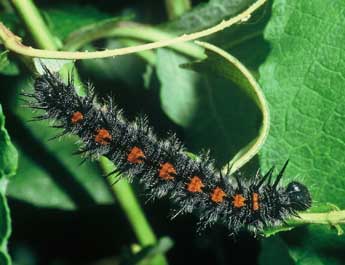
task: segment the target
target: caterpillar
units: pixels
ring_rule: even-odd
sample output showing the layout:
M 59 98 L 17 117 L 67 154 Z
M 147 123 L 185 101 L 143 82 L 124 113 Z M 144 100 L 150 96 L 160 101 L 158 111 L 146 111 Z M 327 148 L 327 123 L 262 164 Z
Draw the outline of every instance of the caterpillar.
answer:
M 59 74 L 51 71 L 44 66 L 44 73 L 36 78 L 34 84 L 34 94 L 26 93 L 25 96 L 30 97 L 30 107 L 44 112 L 33 120 L 53 119 L 54 123 L 53 127 L 62 129 L 62 133 L 56 137 L 68 134 L 78 135 L 83 145 L 77 153 L 83 154 L 88 158 L 97 158 L 104 156 L 111 160 L 117 167 L 116 173 L 128 176 L 129 180 L 135 180 L 142 184 L 147 195 L 152 199 L 166 197 L 172 201 L 176 213 L 195 213 L 199 216 L 198 229 L 203 229 L 216 223 L 222 224 L 228 227 L 230 233 L 235 235 L 244 229 L 256 235 L 268 227 L 281 225 L 288 218 L 292 216 L 298 216 L 298 211 L 304 211 L 311 207 L 311 196 L 306 186 L 296 181 L 292 181 L 284 187 L 279 184 L 287 166 L 288 160 L 274 179 L 273 175 L 274 166 L 264 175 L 259 172 L 252 178 L 244 180 L 238 174 L 222 173 L 214 168 L 214 162 L 207 153 L 201 153 L 196 159 L 188 156 L 184 146 L 176 136 L 171 133 L 164 139 L 157 138 L 145 117 L 139 117 L 130 122 L 124 118 L 123 111 L 114 104 L 112 98 L 108 98 L 106 104 L 101 105 L 96 102 L 94 88 L 88 84 L 88 94 L 82 97 L 76 94 L 73 78 L 69 77 L 67 82 L 63 81 Z

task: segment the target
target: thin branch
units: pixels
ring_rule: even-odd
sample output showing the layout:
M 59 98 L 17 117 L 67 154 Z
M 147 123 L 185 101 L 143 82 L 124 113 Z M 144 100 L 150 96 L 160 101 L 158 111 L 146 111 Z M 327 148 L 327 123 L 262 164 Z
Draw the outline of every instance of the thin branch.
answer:
M 68 51 L 75 51 L 87 44 L 93 41 L 103 38 L 115 37 L 128 38 L 141 41 L 143 42 L 139 44 L 150 42 L 157 42 L 177 37 L 172 34 L 164 32 L 156 28 L 132 22 L 120 22 L 116 21 L 115 23 L 109 22 L 105 22 L 102 26 L 99 22 L 99 26 L 93 27 L 86 26 L 81 28 L 77 31 L 71 33 L 65 41 L 64 49 Z M 195 58 L 201 59 L 205 57 L 204 53 L 204 49 L 190 42 L 184 42 L 169 47 L 179 52 Z M 110 29 L 109 23 L 112 24 Z
M 26 56 L 42 58 L 69 59 L 90 59 L 111 57 L 133 53 L 153 49 L 164 47 L 183 42 L 195 40 L 212 34 L 222 30 L 235 24 L 243 21 L 247 21 L 255 11 L 263 5 L 268 0 L 259 0 L 240 14 L 228 20 L 222 22 L 213 27 L 191 34 L 184 34 L 178 37 L 131 47 L 121 48 L 112 50 L 108 50 L 91 52 L 72 52 L 64 51 L 42 50 L 23 45 L 20 38 L 14 34 L 4 26 L 4 24 L 0 23 L 0 37 L 6 48 L 12 51 Z

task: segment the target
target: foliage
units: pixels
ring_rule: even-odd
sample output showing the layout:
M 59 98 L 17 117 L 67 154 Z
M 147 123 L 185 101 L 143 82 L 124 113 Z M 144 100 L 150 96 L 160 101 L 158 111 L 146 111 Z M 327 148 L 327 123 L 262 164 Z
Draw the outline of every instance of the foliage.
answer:
M 297 179 L 308 185 L 314 201 L 312 209 L 300 219 L 289 220 L 284 226 L 271 228 L 264 234 L 270 238 L 260 240 L 261 248 L 247 234 L 234 242 L 221 227 L 200 236 L 195 234 L 193 217 L 178 217 L 171 222 L 166 220 L 168 203 L 158 202 L 146 204 L 139 187 L 133 184 L 133 190 L 138 194 L 139 206 L 129 185 L 120 182 L 118 188 L 109 188 L 112 179 L 106 179 L 95 161 L 88 161 L 78 167 L 81 158 L 70 154 L 76 150 L 76 138 L 70 137 L 61 141 L 47 141 L 59 132 L 43 123 L 27 123 L 34 114 L 21 106 L 19 92 L 30 92 L 34 68 L 32 58 L 5 49 L 7 44 L 0 46 L 0 81 L 2 85 L 0 101 L 5 112 L 0 111 L 0 264 L 10 264 L 7 243 L 11 229 L 8 201 L 13 213 L 14 226 L 10 252 L 15 264 L 123 264 L 166 264 L 166 259 L 154 256 L 165 254 L 174 245 L 168 256 L 170 264 L 180 264 L 192 261 L 202 264 L 209 258 L 213 264 L 243 263 L 278 264 L 344 264 L 344 259 L 341 250 L 344 245 L 341 226 L 345 218 L 343 212 L 345 183 L 343 154 L 345 138 L 343 100 L 345 31 L 343 26 L 345 3 L 341 0 L 290 1 L 275 0 L 231 27 L 206 37 L 207 42 L 187 43 L 142 51 L 130 55 L 81 61 L 75 63 L 79 80 L 93 81 L 100 99 L 112 93 L 127 116 L 132 117 L 144 112 L 159 135 L 163 135 L 170 130 L 175 131 L 194 155 L 203 149 L 210 149 L 219 169 L 230 163 L 244 172 L 244 177 L 254 175 L 258 166 L 265 172 L 273 165 L 281 166 L 286 159 L 291 159 L 284 182 Z M 13 33 L 23 38 L 23 44 L 43 49 L 48 48 L 40 37 L 47 36 L 55 49 L 89 51 L 113 49 L 176 37 L 180 35 L 209 29 L 231 19 L 258 1 L 240 0 L 193 1 L 192 9 L 174 15 L 172 5 L 191 6 L 189 0 L 173 1 L 90 1 L 85 5 L 66 1 L 52 2 L 37 1 L 36 6 L 30 0 L 10 2 L 0 1 L 0 19 Z M 66 227 L 81 234 L 70 242 L 54 240 L 60 236 L 53 231 L 58 219 Z M 32 237 L 22 241 L 22 235 L 33 229 L 30 224 L 33 218 L 46 225 L 37 225 Z M 241 250 L 249 245 L 257 249 L 253 257 L 241 254 Z M 43 29 L 29 23 L 34 19 L 42 19 Z M 17 170 L 17 153 L 10 140 L 9 133 L 19 153 L 19 165 Z M 135 242 L 131 226 L 141 246 L 130 246 Z M 112 167 L 101 162 L 101 167 L 106 170 Z M 201 254 L 206 247 L 208 251 L 205 260 Z M 124 210 L 128 220 L 124 220 L 120 207 Z M 68 254 L 73 241 L 73 256 Z M 52 246 L 46 249 L 46 242 L 51 242 Z M 259 154 L 247 163 L 260 150 Z
M 15 148 L 11 142 L 10 138 L 5 127 L 5 118 L 0 104 L 0 221 L 0 260 L 1 264 L 6 265 L 10 265 L 10 260 L 9 256 L 7 252 L 7 244 L 11 231 L 11 223 L 10 212 L 5 194 L 7 186 L 9 180 L 15 173 L 17 168 L 18 156 L 17 152 Z
M 343 198 L 345 193 L 344 164 L 343 153 L 345 136 L 343 128 L 344 118 L 343 93 L 344 75 L 344 55 L 340 51 L 344 48 L 345 32 L 342 26 L 343 16 L 340 11 L 344 8 L 344 1 L 319 1 L 307 2 L 299 1 L 288 3 L 284 1 L 275 1 L 273 6 L 272 17 L 265 31 L 265 38 L 272 44 L 272 51 L 260 70 L 260 80 L 269 103 L 272 116 L 272 127 L 265 146 L 261 152 L 260 161 L 266 170 L 272 162 L 281 163 L 289 156 L 292 160 L 292 165 L 288 170 L 289 175 L 303 177 L 303 181 L 309 185 L 313 195 L 314 203 L 313 212 L 322 211 L 326 203 L 330 203 L 342 209 L 345 207 Z M 305 228 L 304 237 L 299 239 L 299 245 L 291 247 L 289 252 L 293 260 L 299 264 L 343 264 L 342 258 L 335 254 L 330 257 L 329 252 L 345 243 L 344 237 L 334 237 L 334 232 L 326 226 L 311 225 Z M 270 248 L 270 252 L 275 251 Z

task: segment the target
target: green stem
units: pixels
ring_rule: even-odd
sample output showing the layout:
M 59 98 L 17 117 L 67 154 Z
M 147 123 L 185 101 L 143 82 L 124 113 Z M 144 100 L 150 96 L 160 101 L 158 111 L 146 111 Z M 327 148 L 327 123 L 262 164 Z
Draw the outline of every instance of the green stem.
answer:
M 144 213 L 141 208 L 129 183 L 126 180 L 122 179 L 115 184 L 117 185 L 111 185 L 112 189 L 117 200 L 120 204 L 124 211 L 140 244 L 143 246 L 147 246 L 156 244 L 157 240 L 150 225 L 147 220 Z M 101 157 L 99 162 L 105 174 L 109 174 L 109 173 L 114 171 L 115 167 L 113 163 L 105 157 Z M 161 265 L 168 264 L 167 261 L 163 255 L 159 255 L 152 259 L 150 264 Z M 108 176 L 109 183 L 113 183 L 111 176 Z
M 85 26 L 70 34 L 64 42 L 64 45 L 62 49 L 70 51 L 76 51 L 83 47 L 87 44 L 100 39 L 113 37 L 122 38 L 127 40 L 131 39 L 134 43 L 128 43 L 128 46 L 141 45 L 141 42 L 134 42 L 136 39 L 144 42 L 155 41 L 155 42 L 176 37 L 176 36 L 170 33 L 162 31 L 161 29 L 146 25 L 141 24 L 134 22 L 120 22 L 117 20 L 107 20 L 109 21 L 100 22 L 92 26 Z M 199 46 L 192 43 L 185 42 L 171 46 L 169 48 L 191 57 L 199 59 L 204 58 L 204 52 Z M 227 49 L 232 48 L 244 42 L 254 38 L 262 34 L 262 30 L 258 30 L 248 35 L 229 41 L 226 46 Z M 150 50 L 149 52 L 154 52 Z
M 39 11 L 36 7 L 32 0 L 12 0 L 13 5 L 21 17 L 27 27 L 30 34 L 37 45 L 41 48 L 55 51 L 59 48 L 56 41 L 54 41 L 54 36 L 46 25 Z M 77 89 L 77 92 L 83 95 L 85 91 L 84 90 L 82 82 L 81 82 L 77 71 L 73 71 L 75 84 Z M 63 77 L 67 77 L 70 70 L 66 65 L 60 72 Z
M 174 19 L 178 17 L 190 9 L 191 9 L 191 4 L 190 0 L 165 0 L 166 9 L 170 20 Z
M 75 51 L 79 49 L 86 44 L 98 39 L 105 38 L 114 37 L 118 37 L 131 38 L 144 41 L 160 42 L 168 39 L 172 39 L 176 37 L 175 35 L 162 31 L 156 28 L 133 22 L 126 22 L 110 21 L 103 23 L 105 24 L 100 23 L 96 26 L 91 28 L 87 26 L 78 30 L 70 35 L 65 41 L 64 49 L 68 51 Z M 184 43 L 179 43 L 169 47 L 175 50 L 192 57 L 197 58 L 204 58 L 204 53 L 203 49 L 193 43 L 183 42 Z
M 332 211 L 324 213 L 299 213 L 299 218 L 294 219 L 294 221 L 300 224 L 328 224 L 332 225 L 341 224 L 345 224 L 345 210 L 338 210 L 336 211 Z
M 122 179 L 115 184 L 111 186 L 118 201 L 123 208 L 128 219 L 131 220 L 131 225 L 141 245 L 148 245 L 156 243 L 156 238 L 152 231 L 149 224 L 146 219 L 144 214 L 129 184 L 126 180 Z M 101 166 L 106 175 L 115 170 L 115 165 L 103 156 L 100 160 Z
M 144 245 L 148 245 L 155 244 L 156 240 L 155 236 L 142 211 L 129 184 L 124 181 L 118 185 L 114 185 L 109 181 L 115 195 L 119 201 L 129 220 L 140 243 Z M 57 50 L 58 48 L 53 36 L 45 24 L 37 9 L 31 0 L 12 0 L 14 6 L 21 16 L 24 22 L 27 26 L 34 40 L 42 49 Z M 160 255 L 153 259 L 152 264 L 163 265 L 167 263 L 164 257 Z M 111 162 L 107 162 L 105 158 L 101 158 L 100 163 L 102 167 L 106 170 L 112 167 Z
M 151 65 L 155 65 L 156 61 L 156 56 L 154 52 L 149 50 L 147 51 L 138 52 L 137 55 L 139 57 L 146 61 L 147 63 Z M 133 46 L 141 44 L 142 42 L 136 40 L 128 39 L 124 38 L 126 39 L 122 39 L 121 42 L 123 44 L 126 46 Z
M 40 48 L 50 50 L 57 50 L 57 44 L 54 40 L 53 36 L 50 32 L 38 10 L 34 4 L 31 0 L 12 0 L 12 2 L 17 11 L 25 23 L 34 40 Z
M 298 217 L 295 217 L 288 220 L 286 222 L 283 226 L 279 226 L 268 228 L 264 233 L 265 237 L 271 236 L 279 232 L 292 230 L 294 227 L 307 224 L 314 224 L 329 225 L 333 227 L 337 230 L 339 236 L 345 233 L 344 232 L 341 225 L 345 224 L 345 210 L 334 210 L 329 212 L 317 213 L 298 213 Z

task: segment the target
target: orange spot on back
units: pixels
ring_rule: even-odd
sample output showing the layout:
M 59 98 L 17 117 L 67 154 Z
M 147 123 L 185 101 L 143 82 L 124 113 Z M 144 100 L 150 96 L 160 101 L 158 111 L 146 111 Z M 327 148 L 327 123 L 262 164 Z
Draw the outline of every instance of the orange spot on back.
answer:
M 176 175 L 176 171 L 172 164 L 168 162 L 165 163 L 160 165 L 159 176 L 161 178 L 165 180 L 170 180 L 174 179 L 175 175 Z
M 71 122 L 74 124 L 78 123 L 84 119 L 84 115 L 79 111 L 75 112 L 71 115 Z
M 234 194 L 236 195 L 232 196 L 233 199 L 232 204 L 233 204 L 235 208 L 240 208 L 246 205 L 244 202 L 246 199 L 240 194 Z
M 95 141 L 100 144 L 105 145 L 109 144 L 112 138 L 112 137 L 108 130 L 101 128 L 102 129 L 97 129 L 95 137 Z
M 225 197 L 227 196 L 225 192 L 219 187 L 217 187 L 212 191 L 211 196 L 211 200 L 216 203 L 220 203 L 223 202 L 224 198 Z
M 139 147 L 136 146 L 132 148 L 127 157 L 127 161 L 131 163 L 143 163 L 144 161 L 145 156 L 143 152 Z
M 193 176 L 190 181 L 187 185 L 187 190 L 194 193 L 197 192 L 202 192 L 202 188 L 205 187 L 205 186 L 201 180 L 198 176 Z
M 257 193 L 253 193 L 252 196 L 252 207 L 254 211 L 255 211 L 259 210 L 260 206 L 259 205 L 259 194 Z

